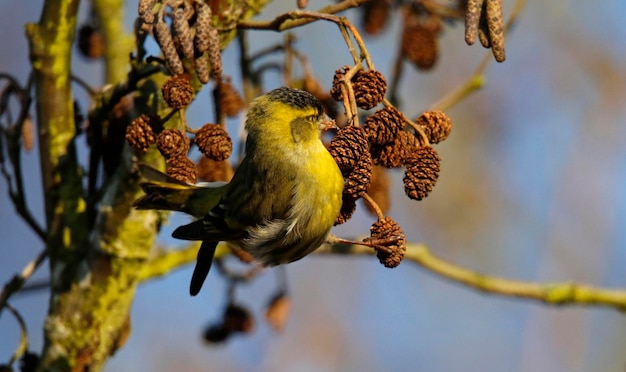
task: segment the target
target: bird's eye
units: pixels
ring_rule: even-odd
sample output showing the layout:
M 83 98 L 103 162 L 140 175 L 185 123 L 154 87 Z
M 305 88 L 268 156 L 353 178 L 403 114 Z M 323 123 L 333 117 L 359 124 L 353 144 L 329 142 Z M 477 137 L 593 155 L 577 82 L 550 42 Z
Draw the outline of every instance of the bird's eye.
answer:
M 318 136 L 317 125 L 318 121 L 315 116 L 309 116 L 307 117 L 301 117 L 294 119 L 291 123 L 291 134 L 295 142 L 307 141 Z

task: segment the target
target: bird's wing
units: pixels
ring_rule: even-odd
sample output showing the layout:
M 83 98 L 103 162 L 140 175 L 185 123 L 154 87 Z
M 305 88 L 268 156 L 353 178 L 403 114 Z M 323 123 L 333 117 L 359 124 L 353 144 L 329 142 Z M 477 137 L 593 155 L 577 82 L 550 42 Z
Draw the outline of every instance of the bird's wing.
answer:
M 181 226 L 174 230 L 172 234 L 174 238 L 185 240 L 194 240 L 227 241 L 242 239 L 246 234 L 245 230 L 241 229 L 233 229 L 228 226 L 224 220 L 224 211 L 221 204 L 212 209 L 209 213 L 202 218 L 186 225 Z
M 202 183 L 197 185 L 189 184 L 175 179 L 145 164 L 141 164 L 140 167 L 142 174 L 147 181 L 140 184 L 146 195 L 140 198 L 134 203 L 134 207 L 138 209 L 151 209 L 180 211 L 194 216 L 200 218 L 207 214 L 217 205 L 227 186 L 227 183 L 223 182 Z

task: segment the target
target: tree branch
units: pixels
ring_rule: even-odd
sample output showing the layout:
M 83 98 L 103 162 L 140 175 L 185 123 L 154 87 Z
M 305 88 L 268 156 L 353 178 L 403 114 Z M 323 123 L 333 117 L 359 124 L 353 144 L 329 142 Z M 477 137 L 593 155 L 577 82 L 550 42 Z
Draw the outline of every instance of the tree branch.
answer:
M 251 29 L 264 30 L 283 31 L 302 26 L 313 22 L 319 19 L 325 19 L 319 15 L 322 14 L 333 14 L 352 8 L 356 7 L 371 0 L 345 0 L 338 3 L 319 9 L 315 17 L 307 16 L 313 12 L 299 11 L 295 11 L 284 13 L 269 21 L 245 21 L 237 23 L 237 27 L 241 29 Z
M 452 282 L 489 294 L 533 300 L 556 306 L 572 305 L 585 306 L 599 306 L 613 308 L 620 311 L 626 310 L 626 291 L 595 287 L 572 282 L 546 283 L 517 281 L 483 274 L 453 264 L 433 255 L 424 244 L 408 243 L 404 260 L 418 265 L 426 270 Z M 139 275 L 140 281 L 145 281 L 162 276 L 179 267 L 195 262 L 200 242 L 194 242 L 181 249 L 171 250 L 163 250 L 149 261 L 144 267 Z M 375 255 L 375 250 L 361 245 L 333 244 L 325 244 L 313 253 L 321 255 L 345 255 L 349 256 L 368 255 Z M 216 260 L 231 253 L 226 244 L 220 243 L 216 251 Z
M 594 287 L 571 282 L 551 283 L 526 282 L 500 278 L 483 274 L 455 265 L 433 255 L 425 245 L 408 243 L 405 258 L 404 258 L 441 277 L 485 293 L 533 300 L 539 301 L 551 305 L 570 305 L 611 307 L 621 311 L 626 310 L 626 291 Z M 372 249 L 357 245 L 335 245 L 333 246 L 324 246 L 316 251 L 316 253 L 325 254 L 369 255 L 376 254 Z
M 58 228 L 64 225 L 63 221 L 73 220 L 80 226 L 80 220 L 76 218 L 84 212 L 81 207 L 84 203 L 81 180 L 77 175 L 77 162 L 73 140 L 75 132 L 73 101 L 71 86 L 71 46 L 73 42 L 78 0 L 63 0 L 45 3 L 39 23 L 26 25 L 26 32 L 29 40 L 31 60 L 33 68 L 37 107 L 37 116 L 42 177 L 43 182 L 47 224 L 49 229 L 57 228 L 49 232 L 54 243 L 51 252 L 51 259 L 65 248 L 59 234 Z M 81 241 L 80 237 L 75 237 L 74 241 Z
M 11 295 L 19 291 L 23 288 L 24 284 L 32 275 L 45 259 L 47 256 L 46 250 L 41 251 L 37 257 L 27 264 L 22 270 L 20 274 L 16 274 L 12 279 L 5 284 L 0 293 L 0 315 L 6 304 Z

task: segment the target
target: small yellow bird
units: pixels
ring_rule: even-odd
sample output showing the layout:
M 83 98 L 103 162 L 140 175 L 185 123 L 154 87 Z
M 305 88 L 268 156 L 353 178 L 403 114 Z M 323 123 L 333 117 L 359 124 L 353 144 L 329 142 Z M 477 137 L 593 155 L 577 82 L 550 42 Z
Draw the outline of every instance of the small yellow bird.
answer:
M 181 211 L 197 217 L 197 221 L 177 228 L 172 235 L 179 239 L 202 241 L 190 286 L 190 293 L 193 297 L 199 292 L 211 266 L 216 246 L 221 240 L 231 243 L 250 253 L 263 266 L 273 266 L 299 260 L 319 247 L 327 238 L 342 205 L 343 178 L 338 166 L 321 141 L 320 135 L 325 115 L 321 103 L 309 93 L 296 89 L 281 87 L 257 98 L 251 104 L 247 115 L 246 126 L 248 134 L 245 149 L 245 156 L 230 182 L 192 185 L 177 181 L 155 170 L 144 170 L 144 176 L 151 180 L 141 184 L 146 194 L 134 204 L 138 209 L 160 209 Z

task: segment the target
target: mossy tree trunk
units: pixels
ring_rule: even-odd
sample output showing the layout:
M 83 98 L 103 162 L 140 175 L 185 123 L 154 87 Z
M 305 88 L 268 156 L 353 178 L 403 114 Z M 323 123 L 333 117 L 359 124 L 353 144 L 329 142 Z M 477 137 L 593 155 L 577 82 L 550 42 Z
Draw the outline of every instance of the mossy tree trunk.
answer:
M 130 330 L 129 312 L 140 277 L 155 239 L 163 213 L 133 210 L 132 204 L 140 195 L 139 176 L 133 169 L 133 156 L 127 147 L 120 143 L 112 149 L 118 154 L 97 197 L 91 194 L 93 190 L 85 186 L 86 175 L 81 164 L 90 163 L 90 172 L 97 171 L 106 154 L 98 154 L 88 162 L 77 158 L 77 126 L 75 122 L 72 87 L 71 60 L 79 0 L 45 1 L 39 23 L 26 24 L 35 89 L 39 144 L 47 229 L 46 243 L 51 275 L 51 296 L 44 332 L 45 343 L 40 366 L 41 370 L 101 370 L 107 360 L 123 343 Z M 91 4 L 98 19 L 105 42 L 105 80 L 115 88 L 97 94 L 94 98 L 96 107 L 89 116 L 91 130 L 101 136 L 112 127 L 110 111 L 126 95 L 131 97 L 136 106 L 125 114 L 127 121 L 140 114 L 142 105 L 148 103 L 158 107 L 160 99 L 157 81 L 165 79 L 162 73 L 129 85 L 130 56 L 135 44 L 134 36 L 123 33 L 123 18 L 124 0 L 94 0 Z M 141 160 L 152 164 L 158 162 L 158 153 L 150 152 Z M 244 20 L 251 17 L 254 12 L 248 10 L 240 15 Z M 234 31 L 222 36 L 225 43 L 233 38 Z M 259 1 L 253 9 L 260 10 L 267 1 Z M 239 6 L 229 2 L 223 6 Z
M 129 326 L 129 311 L 137 283 L 137 273 L 147 257 L 155 237 L 158 217 L 155 213 L 134 211 L 130 206 L 138 194 L 137 177 L 129 172 L 130 154 L 124 154 L 116 172 L 109 181 L 99 205 L 96 219 L 88 218 L 88 197 L 83 186 L 83 171 L 77 156 L 76 131 L 71 83 L 71 56 L 79 1 L 75 0 L 45 1 L 40 22 L 26 25 L 26 30 L 30 45 L 31 62 L 33 67 L 37 106 L 37 116 L 43 185 L 46 206 L 47 246 L 52 283 L 49 312 L 45 324 L 45 343 L 40 368 L 46 370 L 83 370 L 88 367 L 97 371 L 115 351 Z M 116 55 L 107 56 L 107 80 L 112 83 L 121 81 L 125 76 L 132 44 L 127 42 L 114 48 Z M 107 7 L 107 18 L 119 32 L 121 25 L 123 2 L 117 1 Z M 94 5 L 105 5 L 95 0 Z

